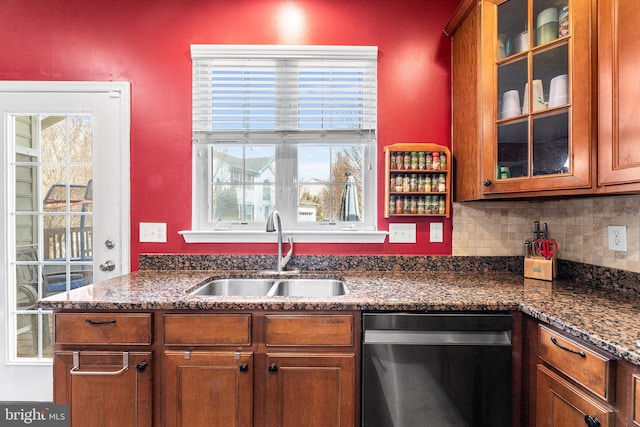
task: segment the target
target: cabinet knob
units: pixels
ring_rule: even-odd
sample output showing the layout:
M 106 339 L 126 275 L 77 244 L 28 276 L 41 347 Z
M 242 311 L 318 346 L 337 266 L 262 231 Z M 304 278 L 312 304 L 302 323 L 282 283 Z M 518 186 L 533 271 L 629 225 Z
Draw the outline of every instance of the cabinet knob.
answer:
M 492 182 L 490 179 L 486 179 L 483 181 L 483 185 L 487 187 L 490 186 L 491 186 Z
M 278 366 L 274 363 L 273 363 L 269 365 L 268 370 L 270 373 L 274 373 L 278 371 Z
M 146 368 L 147 364 L 144 360 L 136 365 L 136 368 L 137 372 L 143 372 Z
M 589 416 L 590 415 L 585 415 L 585 422 L 588 427 L 599 427 L 602 425 L 601 424 L 597 418 Z
M 239 368 L 240 372 L 248 372 L 249 368 L 247 363 L 245 362 L 246 363 L 242 363 Z

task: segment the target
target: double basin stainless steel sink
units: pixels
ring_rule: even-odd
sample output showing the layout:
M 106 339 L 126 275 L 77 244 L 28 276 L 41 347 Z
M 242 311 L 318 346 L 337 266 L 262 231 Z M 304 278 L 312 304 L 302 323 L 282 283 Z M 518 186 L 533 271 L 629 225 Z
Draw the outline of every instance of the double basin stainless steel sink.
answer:
M 348 289 L 345 283 L 341 280 L 330 278 L 287 278 L 283 279 L 267 278 L 224 278 L 210 281 L 191 292 L 190 295 L 203 296 L 261 296 L 316 297 L 332 297 L 348 294 Z

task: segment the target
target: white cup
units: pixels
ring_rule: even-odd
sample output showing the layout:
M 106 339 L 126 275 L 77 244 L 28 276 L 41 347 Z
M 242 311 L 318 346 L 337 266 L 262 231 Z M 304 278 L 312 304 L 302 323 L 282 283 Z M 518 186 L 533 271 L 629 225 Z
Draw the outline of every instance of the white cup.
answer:
M 519 94 L 518 90 L 511 90 L 503 93 L 502 103 L 501 118 L 503 119 L 507 118 L 521 114 Z
M 513 40 L 512 47 L 512 52 L 509 54 L 514 54 L 525 51 L 529 48 L 529 32 L 525 31 L 515 35 Z
M 568 74 L 563 74 L 557 76 L 552 79 L 550 83 L 549 98 L 549 108 L 551 108 L 566 104 L 568 103 Z
M 545 109 L 546 105 L 544 101 L 543 87 L 542 80 L 537 79 L 533 80 L 532 91 L 532 110 L 533 112 Z M 522 107 L 522 114 L 529 114 L 529 87 L 528 83 L 525 85 L 523 106 Z

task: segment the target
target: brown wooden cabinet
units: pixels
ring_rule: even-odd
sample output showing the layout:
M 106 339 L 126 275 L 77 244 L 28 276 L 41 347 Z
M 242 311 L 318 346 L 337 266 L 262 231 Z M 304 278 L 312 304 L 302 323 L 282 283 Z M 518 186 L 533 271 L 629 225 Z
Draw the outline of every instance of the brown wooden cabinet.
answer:
M 95 313 L 55 313 L 55 346 L 53 366 L 54 378 L 54 403 L 59 404 L 69 404 L 71 409 L 71 427 L 98 425 L 118 427 L 152 426 L 154 421 L 152 400 L 154 371 L 151 347 L 151 314 Z
M 252 425 L 253 392 L 253 378 L 254 372 L 252 352 L 212 351 L 179 351 L 171 350 L 164 353 L 165 415 L 165 425 L 179 427 L 213 426 L 226 427 L 243 427 Z
M 355 396 L 355 354 L 289 353 L 267 353 L 267 361 L 265 406 L 266 414 L 266 427 L 343 427 L 354 426 Z
M 528 427 L 582 427 L 593 425 L 623 427 L 637 427 L 640 423 L 634 420 L 637 413 L 636 388 L 640 386 L 634 379 L 640 375 L 640 368 L 592 346 L 588 343 L 535 320 L 525 315 L 523 333 L 524 346 L 523 381 L 523 410 L 522 425 Z
M 614 423 L 614 411 L 612 407 L 588 395 L 579 387 L 563 378 L 544 366 L 539 364 L 537 374 L 537 427 L 612 427 Z
M 636 1 L 630 0 L 600 0 L 598 8 L 598 50 L 598 98 L 599 102 L 598 121 L 598 183 L 600 192 L 608 193 L 640 190 L 640 119 L 640 104 L 638 100 L 638 90 L 640 86 L 640 76 L 637 72 L 640 44 L 638 25 L 640 21 L 640 10 Z
M 547 195 L 586 194 L 594 192 L 595 163 L 595 115 L 592 78 L 595 61 L 595 1 L 556 0 L 515 0 L 499 1 L 486 0 L 478 2 L 464 1 L 445 31 L 452 36 L 452 149 L 454 158 L 456 190 L 454 199 L 458 201 Z M 543 38 L 538 28 L 550 9 L 555 12 L 556 28 L 551 37 Z M 569 18 L 566 32 L 559 33 L 557 23 L 558 15 L 566 6 Z M 559 87 L 565 85 L 564 96 L 559 96 Z
M 354 427 L 359 417 L 356 402 L 356 357 L 358 337 L 354 330 L 359 323 L 354 313 L 290 313 L 255 312 L 249 313 L 165 314 L 163 323 L 164 335 L 164 426 L 263 426 L 284 427 L 291 426 Z

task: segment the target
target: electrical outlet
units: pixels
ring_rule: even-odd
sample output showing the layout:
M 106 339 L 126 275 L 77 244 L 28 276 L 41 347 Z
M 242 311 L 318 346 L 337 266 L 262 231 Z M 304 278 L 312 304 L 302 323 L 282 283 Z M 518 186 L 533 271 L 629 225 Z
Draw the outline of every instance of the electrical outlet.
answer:
M 139 225 L 139 242 L 150 242 L 167 243 L 167 223 L 142 223 L 142 221 Z
M 437 222 L 434 222 L 430 223 L 430 242 L 443 242 L 443 223 Z
M 416 224 L 404 223 L 389 223 L 389 243 L 416 243 Z
M 620 251 L 627 252 L 627 233 L 626 226 L 608 226 L 608 242 L 609 250 L 616 251 Z

